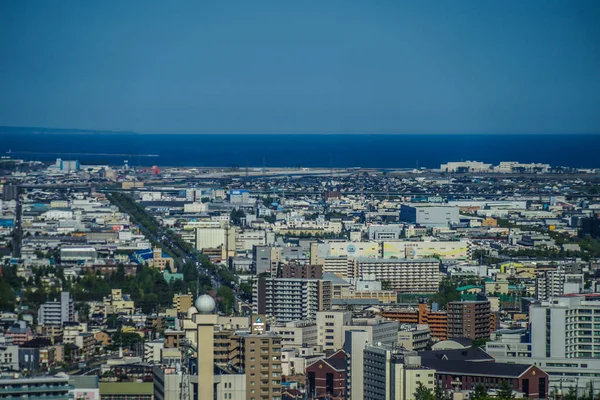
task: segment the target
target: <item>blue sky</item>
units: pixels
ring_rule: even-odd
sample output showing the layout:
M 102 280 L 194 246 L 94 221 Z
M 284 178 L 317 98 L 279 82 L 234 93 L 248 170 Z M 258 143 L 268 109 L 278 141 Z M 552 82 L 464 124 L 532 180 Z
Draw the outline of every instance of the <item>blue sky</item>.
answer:
M 0 125 L 126 130 L 154 133 L 600 133 L 600 1 L 529 0 L 389 1 L 309 1 L 136 1 L 24 1 L 0 0 Z

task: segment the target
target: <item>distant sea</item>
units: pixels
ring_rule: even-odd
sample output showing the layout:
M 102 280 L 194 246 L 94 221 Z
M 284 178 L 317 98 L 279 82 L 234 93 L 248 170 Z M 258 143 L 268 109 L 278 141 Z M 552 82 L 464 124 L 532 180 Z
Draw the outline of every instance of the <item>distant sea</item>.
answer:
M 252 134 L 224 135 L 139 134 L 131 133 L 66 133 L 42 134 L 2 133 L 0 137 L 0 155 L 6 155 L 9 150 L 11 157 L 29 160 L 52 161 L 58 158 L 79 160 L 83 164 L 99 164 L 122 165 L 125 159 L 132 166 L 157 166 L 251 167 L 327 167 L 410 168 L 421 167 L 438 168 L 443 162 L 475 160 L 496 164 L 502 161 L 537 162 L 570 167 L 600 167 L 600 135 L 581 135 L 577 134 L 561 135 L 478 135 L 434 134 L 368 135 L 364 134 L 344 135 L 311 134 L 303 135 L 260 135 Z

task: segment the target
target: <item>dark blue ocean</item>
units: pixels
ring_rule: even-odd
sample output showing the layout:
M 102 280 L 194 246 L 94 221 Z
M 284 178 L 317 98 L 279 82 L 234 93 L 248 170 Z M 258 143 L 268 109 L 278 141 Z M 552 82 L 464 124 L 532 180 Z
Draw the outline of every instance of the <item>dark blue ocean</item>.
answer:
M 475 160 L 496 164 L 501 161 L 538 162 L 571 167 L 600 167 L 600 135 L 475 135 L 324 135 L 196 135 L 113 133 L 89 134 L 35 134 L 5 133 L 0 135 L 0 154 L 5 155 L 9 150 L 12 157 L 30 160 L 52 161 L 59 156 L 65 159 L 76 159 L 85 164 L 101 164 L 122 165 L 124 160 L 128 160 L 130 165 L 188 166 L 243 167 L 352 167 L 393 168 L 436 167 L 447 161 Z

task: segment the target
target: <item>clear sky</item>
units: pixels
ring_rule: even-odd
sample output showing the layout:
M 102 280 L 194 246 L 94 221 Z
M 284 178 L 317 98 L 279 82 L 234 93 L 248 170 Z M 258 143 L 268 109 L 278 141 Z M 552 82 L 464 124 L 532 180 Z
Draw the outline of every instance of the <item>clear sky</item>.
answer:
M 231 1 L 73 0 L 0 0 L 0 125 L 126 130 L 160 133 L 600 133 L 600 0 L 459 0 L 453 1 L 319 0 Z

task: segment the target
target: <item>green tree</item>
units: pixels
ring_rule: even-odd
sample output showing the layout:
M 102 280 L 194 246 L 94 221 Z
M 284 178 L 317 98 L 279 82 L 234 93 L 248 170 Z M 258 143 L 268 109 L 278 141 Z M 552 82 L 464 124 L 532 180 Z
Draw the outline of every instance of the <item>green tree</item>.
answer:
M 417 400 L 436 400 L 436 397 L 433 391 L 427 388 L 420 382 L 417 382 L 417 387 L 413 395 L 414 399 Z
M 434 390 L 435 399 L 438 400 L 451 400 L 452 398 L 452 394 L 448 391 L 444 390 L 441 385 L 436 385 L 436 386 Z
M 578 396 L 577 395 L 577 390 L 573 387 L 569 387 L 568 391 L 563 397 L 564 400 L 577 400 Z
M 476 384 L 474 390 L 471 394 L 470 399 L 473 400 L 485 400 L 488 396 L 487 391 L 483 385 L 481 384 Z
M 500 383 L 499 389 L 497 393 L 497 398 L 499 399 L 503 399 L 507 400 L 512 399 L 514 398 L 513 387 L 508 381 L 504 380 Z

